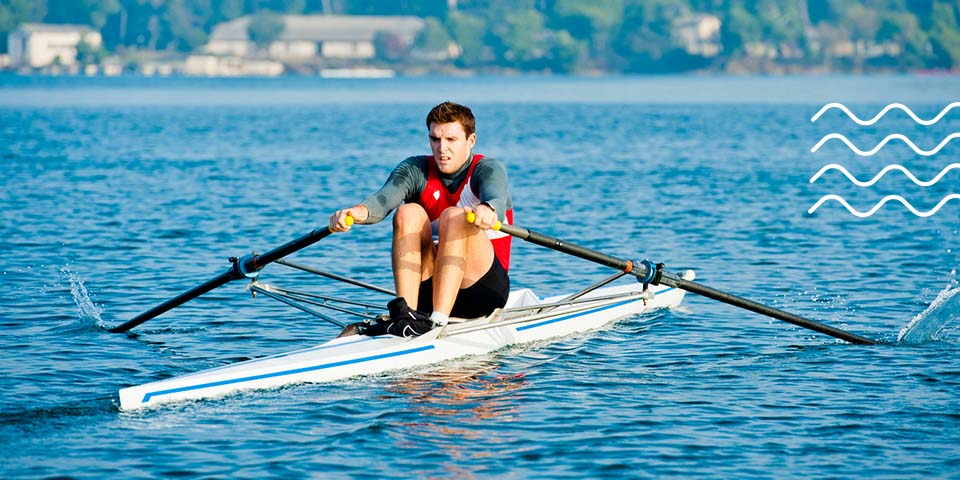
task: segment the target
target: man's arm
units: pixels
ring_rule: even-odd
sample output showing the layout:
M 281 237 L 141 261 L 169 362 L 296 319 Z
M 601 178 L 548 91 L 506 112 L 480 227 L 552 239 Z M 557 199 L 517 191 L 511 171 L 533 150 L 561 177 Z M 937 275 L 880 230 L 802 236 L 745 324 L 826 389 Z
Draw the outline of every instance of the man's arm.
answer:
M 511 207 L 508 178 L 506 170 L 502 163 L 493 159 L 484 158 L 476 166 L 473 176 L 476 182 L 480 201 L 488 205 L 496 214 L 500 221 L 506 221 L 505 212 Z
M 381 188 L 376 192 L 365 199 L 359 204 L 336 212 L 330 218 L 330 229 L 339 232 L 346 231 L 350 228 L 346 223 L 345 218 L 350 215 L 356 223 L 365 224 L 373 224 L 382 221 L 389 213 L 411 197 L 414 193 L 422 190 L 426 182 L 426 178 L 420 165 L 419 157 L 410 157 L 397 165 Z

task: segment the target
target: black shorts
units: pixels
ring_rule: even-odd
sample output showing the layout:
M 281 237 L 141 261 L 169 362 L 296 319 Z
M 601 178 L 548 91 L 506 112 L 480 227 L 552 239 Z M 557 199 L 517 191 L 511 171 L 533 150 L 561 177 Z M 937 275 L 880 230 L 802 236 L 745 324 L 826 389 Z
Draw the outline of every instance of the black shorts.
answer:
M 510 289 L 509 277 L 498 259 L 494 257 L 491 267 L 477 282 L 465 289 L 460 289 L 450 315 L 451 317 L 470 318 L 484 317 L 506 304 Z M 421 282 L 417 310 L 422 312 L 429 313 L 433 310 L 432 300 L 433 286 L 431 278 Z

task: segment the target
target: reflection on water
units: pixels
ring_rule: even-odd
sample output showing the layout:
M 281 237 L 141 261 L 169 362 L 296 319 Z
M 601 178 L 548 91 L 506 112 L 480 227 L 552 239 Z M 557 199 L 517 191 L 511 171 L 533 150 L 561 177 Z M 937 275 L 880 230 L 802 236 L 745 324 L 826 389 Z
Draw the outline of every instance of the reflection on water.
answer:
M 422 421 L 404 424 L 394 432 L 398 444 L 422 448 L 424 444 L 443 452 L 449 461 L 442 465 L 452 478 L 474 478 L 474 473 L 464 469 L 462 461 L 490 457 L 489 449 L 479 450 L 472 447 L 478 442 L 489 443 L 506 443 L 512 440 L 501 434 L 491 434 L 489 429 L 478 429 L 470 426 L 483 422 L 501 424 L 516 421 L 521 401 L 517 396 L 527 384 L 524 374 L 498 374 L 501 363 L 490 357 L 480 357 L 444 365 L 442 369 L 398 379 L 386 389 L 407 399 Z

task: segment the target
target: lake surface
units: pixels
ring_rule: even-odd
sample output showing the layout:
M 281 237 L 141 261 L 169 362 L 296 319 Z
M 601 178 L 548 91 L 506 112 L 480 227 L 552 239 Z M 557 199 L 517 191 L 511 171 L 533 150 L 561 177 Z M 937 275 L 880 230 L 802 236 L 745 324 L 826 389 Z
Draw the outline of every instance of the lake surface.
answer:
M 873 125 L 859 126 L 836 108 L 810 121 L 827 102 L 842 102 L 864 120 L 892 102 L 904 102 L 926 120 L 960 97 L 957 76 L 823 77 L 545 77 L 413 78 L 361 81 L 293 78 L 227 80 L 0 77 L 0 161 L 4 295 L 0 295 L 0 477 L 437 477 L 446 478 L 665 477 L 960 477 L 960 313 L 944 306 L 927 315 L 935 328 L 917 343 L 897 344 L 898 332 L 940 296 L 950 297 L 960 278 L 960 200 L 949 201 L 930 216 L 917 216 L 895 200 L 862 219 L 832 200 L 807 213 L 823 195 L 838 194 L 864 212 L 888 195 L 900 195 L 924 213 L 960 189 L 960 169 L 926 188 L 894 170 L 869 187 L 857 187 L 836 169 L 808 182 L 825 164 L 841 164 L 859 180 L 869 180 L 886 165 L 901 164 L 923 182 L 960 160 L 960 138 L 931 155 L 920 155 L 895 139 L 875 155 L 859 156 L 837 139 L 811 150 L 826 134 L 840 133 L 866 151 L 890 134 L 902 134 L 926 151 L 960 129 L 960 108 L 927 127 L 896 109 Z M 266 298 L 253 299 L 238 281 L 140 326 L 133 337 L 104 331 L 227 269 L 226 257 L 267 250 L 325 224 L 330 213 L 364 198 L 406 156 L 428 152 L 423 119 L 431 106 L 447 99 L 468 103 L 478 117 L 478 151 L 501 159 L 509 170 L 518 224 L 619 256 L 665 262 L 670 270 L 695 269 L 701 282 L 882 341 L 877 347 L 856 346 L 690 294 L 679 309 L 625 319 L 603 330 L 442 364 L 432 368 L 320 385 L 300 385 L 134 412 L 117 410 L 117 389 L 319 343 L 335 335 L 338 329 Z M 300 262 L 390 287 L 388 222 L 337 235 L 293 256 Z M 549 295 L 570 292 L 610 273 L 599 266 L 516 241 L 511 275 L 514 285 Z M 362 291 L 270 266 L 261 277 L 272 283 L 377 300 Z

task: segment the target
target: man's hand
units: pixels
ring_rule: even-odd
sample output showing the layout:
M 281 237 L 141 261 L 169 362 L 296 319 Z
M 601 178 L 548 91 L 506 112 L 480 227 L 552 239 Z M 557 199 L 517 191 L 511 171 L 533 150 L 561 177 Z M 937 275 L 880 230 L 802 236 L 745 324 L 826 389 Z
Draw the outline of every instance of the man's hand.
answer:
M 464 207 L 465 214 L 469 214 L 471 211 L 476 215 L 474 225 L 475 225 L 482 230 L 487 230 L 492 228 L 498 221 L 498 217 L 496 213 L 492 208 L 485 204 L 481 204 L 471 209 L 470 207 Z
M 339 210 L 332 214 L 329 221 L 329 229 L 333 232 L 344 232 L 349 231 L 351 227 L 346 221 L 347 217 L 352 217 L 354 222 L 358 223 L 362 223 L 368 218 L 369 214 L 367 207 L 361 204 L 345 209 Z

